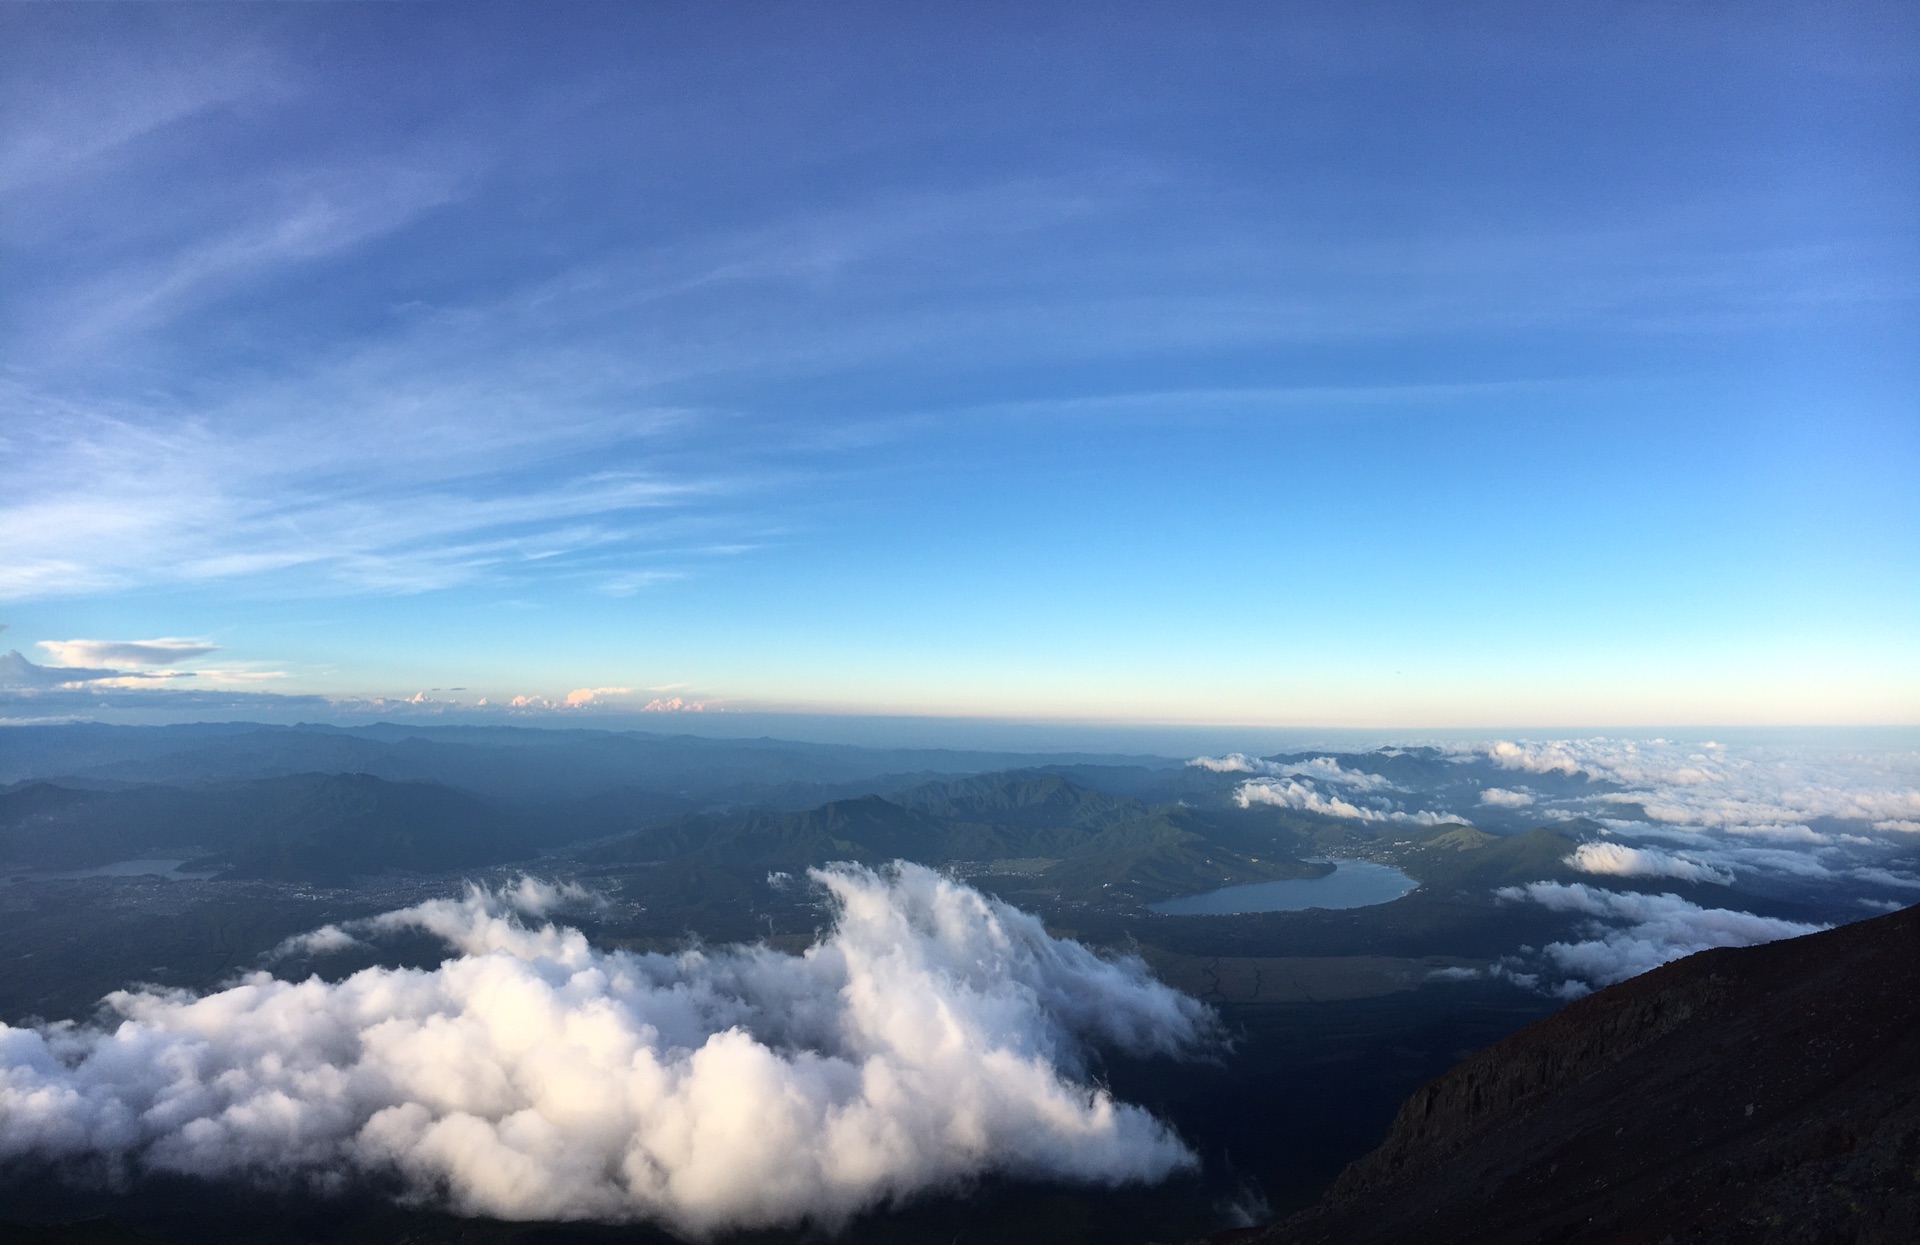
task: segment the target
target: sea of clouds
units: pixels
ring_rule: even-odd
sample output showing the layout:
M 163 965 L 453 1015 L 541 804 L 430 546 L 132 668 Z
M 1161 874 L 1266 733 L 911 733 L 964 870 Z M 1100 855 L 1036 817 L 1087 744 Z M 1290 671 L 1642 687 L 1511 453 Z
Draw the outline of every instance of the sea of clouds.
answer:
M 578 930 L 539 917 L 580 896 L 537 882 L 428 903 L 289 941 L 283 953 L 319 954 L 411 928 L 444 938 L 455 953 L 435 969 L 371 967 L 340 980 L 282 981 L 263 970 L 211 995 L 145 987 L 109 995 L 110 1023 L 0 1028 L 0 1155 L 327 1188 L 370 1174 L 397 1176 L 412 1199 L 505 1219 L 654 1220 L 685 1234 L 807 1222 L 831 1230 L 865 1209 L 995 1174 L 1103 1184 L 1158 1180 L 1196 1161 L 1165 1123 L 1088 1081 L 1088 1056 L 1098 1048 L 1179 1058 L 1204 1054 L 1220 1041 L 1216 1017 L 1204 1005 L 1157 982 L 1137 958 L 1108 958 L 1046 933 L 1039 920 L 922 867 L 900 863 L 882 872 L 842 865 L 813 873 L 837 911 L 831 931 L 799 957 L 756 945 L 652 955 L 595 949 Z
M 1598 820 L 1603 838 L 1579 844 L 1567 863 L 1598 881 L 1633 883 L 1683 882 L 1729 888 L 1723 905 L 1704 904 L 1673 894 L 1540 882 L 1501 890 L 1503 900 L 1532 903 L 1581 916 L 1580 937 L 1548 944 L 1535 955 L 1514 957 L 1503 967 L 1523 979 L 1538 979 L 1571 997 L 1707 948 L 1749 945 L 1814 932 L 1828 923 L 1767 918 L 1735 907 L 1741 891 L 1763 891 L 1773 896 L 1844 897 L 1865 913 L 1891 910 L 1920 897 L 1920 876 L 1913 868 L 1920 821 L 1920 758 L 1910 752 L 1600 739 L 1488 744 L 1464 753 L 1515 773 L 1517 783 L 1530 774 L 1585 775 L 1608 792 L 1560 800 L 1549 812 Z
M 1361 822 L 1435 825 L 1447 822 L 1557 826 L 1581 840 L 1564 863 L 1595 884 L 1540 881 L 1490 894 L 1491 901 L 1536 904 L 1580 917 L 1580 936 L 1510 956 L 1493 971 L 1558 994 L 1575 996 L 1709 947 L 1747 945 L 1816 931 L 1827 924 L 1759 916 L 1736 906 L 1756 895 L 1853 906 L 1855 913 L 1888 911 L 1920 898 L 1920 751 L 1658 739 L 1590 738 L 1445 744 L 1437 752 L 1451 762 L 1429 787 L 1367 771 L 1368 756 L 1263 759 L 1238 753 L 1193 759 L 1190 766 L 1237 779 L 1232 798 L 1242 809 L 1262 805 Z M 1680 884 L 1726 888 L 1723 904 L 1703 903 L 1649 886 Z
M 1767 746 L 1593 739 L 1528 743 L 1502 742 L 1459 750 L 1465 759 L 1483 759 L 1514 773 L 1517 785 L 1529 774 L 1584 775 L 1606 791 L 1540 803 L 1546 818 L 1590 817 L 1613 842 L 1584 844 L 1572 863 L 1595 876 L 1667 878 L 1729 884 L 1773 878 L 1855 888 L 1861 907 L 1877 910 L 1920 891 L 1920 874 L 1913 867 L 1920 844 L 1920 754 L 1910 751 Z

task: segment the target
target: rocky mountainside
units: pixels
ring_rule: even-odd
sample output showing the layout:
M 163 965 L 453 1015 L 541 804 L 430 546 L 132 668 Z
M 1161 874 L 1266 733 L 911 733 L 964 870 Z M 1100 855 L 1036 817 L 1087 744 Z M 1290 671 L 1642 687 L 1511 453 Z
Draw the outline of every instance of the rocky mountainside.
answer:
M 1920 907 L 1810 936 L 1764 946 L 1703 952 L 1592 995 L 1482 1051 L 1421 1089 L 1404 1104 L 1384 1143 L 1345 1170 L 1319 1206 L 1251 1238 L 1274 1245 L 1473 1242 L 1477 1245 L 1529 1242 L 1907 1242 L 1920 1240 Z

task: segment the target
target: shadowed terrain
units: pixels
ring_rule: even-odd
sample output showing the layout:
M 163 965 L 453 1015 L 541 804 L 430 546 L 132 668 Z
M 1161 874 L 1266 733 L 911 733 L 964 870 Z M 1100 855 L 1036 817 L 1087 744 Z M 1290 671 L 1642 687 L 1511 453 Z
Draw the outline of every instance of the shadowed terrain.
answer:
M 1896 1242 L 1920 1239 L 1920 908 L 1785 942 L 1703 952 L 1595 994 L 1495 1044 L 1424 1087 L 1405 1102 L 1383 1145 L 1346 1168 L 1321 1204 L 1257 1239 L 1274 1245 L 1331 1242 L 1733 1242 L 1796 1241 Z

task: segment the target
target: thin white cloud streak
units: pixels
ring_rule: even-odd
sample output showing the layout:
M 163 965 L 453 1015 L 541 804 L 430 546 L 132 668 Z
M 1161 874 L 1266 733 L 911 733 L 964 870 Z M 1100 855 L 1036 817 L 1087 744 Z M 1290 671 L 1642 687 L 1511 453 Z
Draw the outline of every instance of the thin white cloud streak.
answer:
M 483 303 L 418 311 L 373 339 L 338 343 L 329 358 L 290 360 L 273 382 L 244 378 L 193 411 L 76 396 L 75 386 L 0 387 L 0 413 L 39 433 L 17 447 L 17 476 L 0 473 L 0 594 L 20 598 L 109 592 L 151 582 L 232 578 L 327 565 L 345 590 L 412 591 L 464 583 L 514 564 L 598 549 L 609 559 L 597 581 L 616 595 L 685 573 L 672 567 L 633 567 L 630 546 L 645 540 L 626 510 L 732 497 L 765 484 L 727 431 L 708 427 L 694 456 L 729 463 L 718 471 L 667 463 L 657 452 L 662 431 L 721 419 L 663 407 L 649 397 L 663 380 L 738 371 L 739 352 L 703 361 L 688 342 L 638 358 L 628 337 L 605 341 L 608 321 L 708 288 L 813 278 L 872 254 L 899 252 L 953 226 L 956 203 L 938 196 L 902 210 L 824 221 L 812 218 L 610 258 Z M 167 271 L 117 271 L 81 299 L 93 311 L 49 316 L 53 337 L 79 340 L 138 329 L 203 287 L 259 279 L 323 253 L 351 250 L 446 200 L 454 173 L 438 180 L 357 166 L 307 175 L 308 201 L 162 262 Z M 1012 196 L 1004 185 L 976 193 L 981 229 L 1027 231 L 1076 212 L 1045 185 Z M 753 521 L 739 516 L 686 528 L 693 550 L 739 548 Z M 639 464 L 613 476 L 582 474 L 568 465 L 579 458 Z M 511 522 L 548 530 L 489 541 L 473 539 Z M 821 342 L 790 350 L 791 361 L 819 366 Z M 605 483 L 621 476 L 650 495 L 622 498 Z M 551 529 L 567 518 L 602 520 L 593 528 Z
M 159 327 L 202 302 L 285 276 L 290 269 L 353 251 L 366 242 L 397 231 L 456 198 L 463 176 L 457 171 L 432 169 L 423 155 L 420 161 L 340 170 L 314 170 L 292 178 L 297 188 L 277 184 L 262 188 L 265 197 L 284 199 L 273 211 L 232 223 L 220 233 L 191 241 L 142 265 L 119 269 L 74 291 L 57 310 L 60 335 L 44 344 L 58 355 L 92 350 L 144 329 Z
M 1510 808 L 1521 808 L 1535 804 L 1535 797 L 1525 792 L 1502 788 L 1490 787 L 1482 790 L 1479 795 L 1479 802 L 1493 807 Z
M 1905 889 L 1920 889 L 1920 878 L 1910 874 L 1899 873 L 1883 868 L 1866 866 L 1852 868 L 1848 872 L 1850 876 L 1881 885 Z
M 34 73 L 16 65 L 8 76 L 0 122 L 0 196 L 74 177 L 135 142 L 188 119 L 245 98 L 275 91 L 285 72 L 260 48 L 243 44 L 208 50 L 190 62 L 166 57 L 122 57 L 106 72 L 97 63 L 101 49 L 91 41 L 86 50 L 92 72 L 80 74 L 56 57 L 46 58 Z
M 62 411 L 0 474 L 10 493 L 0 504 L 0 594 L 17 599 L 111 591 L 157 581 L 189 582 L 263 576 L 296 568 L 321 572 L 325 587 L 348 591 L 407 592 L 434 589 L 586 555 L 628 560 L 651 538 L 668 540 L 689 509 L 732 491 L 726 482 L 633 471 L 559 472 L 545 480 L 498 476 L 492 465 L 454 460 L 413 470 L 412 454 L 384 460 L 382 437 L 360 442 L 367 458 L 350 481 L 314 462 L 310 429 L 297 425 L 220 437 L 196 423 L 159 428 Z M 523 447 L 523 461 L 541 457 L 536 447 Z
M 169 666 L 218 651 L 220 647 L 207 641 L 173 637 L 164 637 L 147 640 L 124 641 L 81 639 L 37 641 L 38 647 L 46 650 L 60 666 L 104 665 Z
M 812 1222 L 831 1230 L 864 1209 L 994 1172 L 1104 1184 L 1159 1179 L 1195 1160 L 1155 1117 L 1079 1080 L 1088 1044 L 1108 1044 L 1137 1055 L 1191 1054 L 1213 1041 L 1214 1019 L 1202 1005 L 1156 982 L 1137 959 L 1103 960 L 1078 944 L 1049 937 L 1037 920 L 921 867 L 902 865 L 886 874 L 845 866 L 814 874 L 839 906 L 831 934 L 800 958 L 753 946 L 667 956 L 595 951 L 575 929 L 523 923 L 514 907 L 548 903 L 544 892 L 433 901 L 374 921 L 377 929 L 422 928 L 447 939 L 460 953 L 432 971 L 370 968 L 340 981 L 283 982 L 261 973 L 208 997 L 146 989 L 112 994 L 113 1027 L 0 1028 L 0 1156 L 120 1155 L 149 1170 L 335 1186 L 356 1173 L 398 1173 L 410 1195 L 505 1219 L 655 1219 L 683 1233 Z M 350 934 L 310 935 L 321 951 Z
M 1747 946 L 1813 933 L 1829 927 L 1764 917 L 1734 910 L 1701 907 L 1670 893 L 1656 895 L 1610 891 L 1579 883 L 1566 884 L 1542 881 L 1498 890 L 1495 895 L 1508 901 L 1537 903 L 1552 910 L 1590 916 L 1581 941 L 1549 943 L 1542 952 L 1566 977 L 1597 988 L 1621 981 L 1671 961 L 1709 948 Z
M 334 492 L 374 479 L 386 488 L 362 490 L 397 519 L 472 507 L 472 495 L 436 496 L 432 482 L 495 483 L 509 461 L 583 450 L 634 462 L 633 440 L 689 415 L 654 402 L 662 382 L 805 366 L 810 372 L 954 345 L 952 314 L 920 320 L 896 307 L 850 309 L 851 319 L 819 327 L 809 317 L 745 328 L 730 314 L 726 334 L 700 331 L 703 291 L 771 289 L 925 257 L 927 240 L 1043 232 L 1108 210 L 1164 177 L 1128 173 L 999 184 L 793 219 L 607 257 L 487 301 L 412 311 L 371 339 L 335 341 L 324 359 L 282 359 L 273 382 L 202 380 L 217 397 L 187 413 L 153 406 L 144 398 L 104 404 L 58 383 L 15 409 L 70 406 L 138 428 L 135 434 L 196 440 L 221 463 L 218 471 L 136 457 L 138 469 L 107 478 L 84 472 L 67 490 L 26 488 L 62 462 L 22 462 L 12 534 L 0 513 L 0 592 L 19 598 L 104 592 L 160 580 L 230 578 L 328 564 L 345 590 L 405 591 L 463 583 L 529 560 L 533 549 L 466 540 L 444 551 L 407 546 L 446 538 L 431 522 L 389 541 L 366 540 Z M 131 333 L 216 291 L 362 246 L 442 203 L 465 174 L 454 168 L 401 193 L 388 168 L 351 162 L 291 179 L 308 187 L 269 219 L 244 221 L 138 270 L 103 277 L 55 334 L 90 340 L 109 330 Z M 1022 305 L 1018 312 L 967 307 L 962 319 L 989 327 L 997 346 L 1042 340 L 1076 355 L 1097 341 L 1115 349 L 1111 322 L 1086 343 L 1059 337 L 1078 318 Z M 689 330 L 637 355 L 629 338 L 606 328 L 684 305 Z M 724 433 L 705 437 L 704 454 L 732 465 L 695 473 L 656 464 L 647 473 L 677 484 L 753 475 Z M 1295 300 L 1251 333 L 1251 341 L 1328 324 L 1324 298 Z M 1202 341 L 1255 323 L 1237 294 L 1218 307 Z M 600 581 L 617 594 L 673 569 L 621 564 Z M 621 547 L 631 524 L 604 522 L 603 541 L 562 541 L 565 552 Z M 1169 323 L 1193 320 L 1162 307 L 1131 328 L 1163 345 Z M 485 528 L 479 515 L 451 528 L 464 536 Z M 536 523 L 579 512 L 558 503 Z M 548 489 L 507 482 L 507 487 L 538 498 Z

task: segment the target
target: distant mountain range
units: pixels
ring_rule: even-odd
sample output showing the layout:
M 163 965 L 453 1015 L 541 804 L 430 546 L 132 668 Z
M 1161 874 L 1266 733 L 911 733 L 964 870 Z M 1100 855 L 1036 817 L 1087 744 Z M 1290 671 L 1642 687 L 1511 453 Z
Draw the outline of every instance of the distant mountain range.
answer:
M 532 854 L 531 829 L 520 820 L 475 797 L 432 783 L 390 782 L 364 774 L 307 774 L 189 788 L 150 786 L 101 791 L 32 782 L 0 795 L 0 864 L 50 870 L 85 868 L 125 859 L 166 855 L 192 855 L 185 868 L 222 871 L 231 876 L 342 884 L 354 876 L 399 869 L 427 872 L 492 865 Z
M 772 802 L 787 807 L 809 807 L 835 795 L 909 786 L 932 778 L 1032 766 L 1091 765 L 1098 769 L 1131 770 L 1134 783 L 1181 770 L 1182 762 L 1171 758 L 977 752 L 937 749 L 881 749 L 758 738 L 736 739 L 630 731 L 379 724 L 354 728 L 215 723 L 160 727 L 128 727 L 78 723 L 54 726 L 8 726 L 0 737 L 0 786 L 32 780 L 75 781 L 67 785 L 220 783 L 307 773 L 362 773 L 394 781 L 436 782 L 493 799 L 539 801 L 573 799 L 625 788 L 640 788 L 693 801 Z M 822 790 L 852 784 L 859 790 Z
M 1271 837 L 1252 836 L 1253 850 L 1233 843 L 1243 813 L 1146 804 L 1132 797 L 1093 791 L 1045 771 L 1015 771 L 913 786 L 892 800 L 870 793 L 794 813 L 762 808 L 733 813 L 688 813 L 685 798 L 627 787 L 543 803 L 490 800 L 437 782 L 395 781 L 363 773 L 301 774 L 187 786 L 138 785 L 99 789 L 33 781 L 0 793 L 0 866 L 47 871 L 81 869 L 127 859 L 170 855 L 191 858 L 187 866 L 233 877 L 336 885 L 386 871 L 442 872 L 519 861 L 587 840 L 607 839 L 574 855 L 594 866 L 671 865 L 652 890 L 699 870 L 753 878 L 845 859 L 873 863 L 899 858 L 938 864 L 1022 859 L 1064 896 L 1142 901 L 1239 882 L 1319 875 L 1328 867 L 1301 862 Z
M 682 870 L 718 868 L 736 872 L 797 871 L 833 860 L 877 862 L 900 858 L 935 864 L 971 863 L 990 873 L 996 862 L 1018 861 L 1022 870 L 1039 874 L 1061 898 L 1139 902 L 1242 882 L 1322 875 L 1330 866 L 1303 862 L 1271 834 L 1248 833 L 1239 811 L 1149 805 L 1138 799 L 1085 789 L 1056 774 L 1031 769 L 924 784 L 886 798 L 874 795 L 833 802 L 799 813 L 752 812 L 730 817 L 692 815 L 636 832 L 578 854 L 583 862 L 602 865 L 656 863 Z

